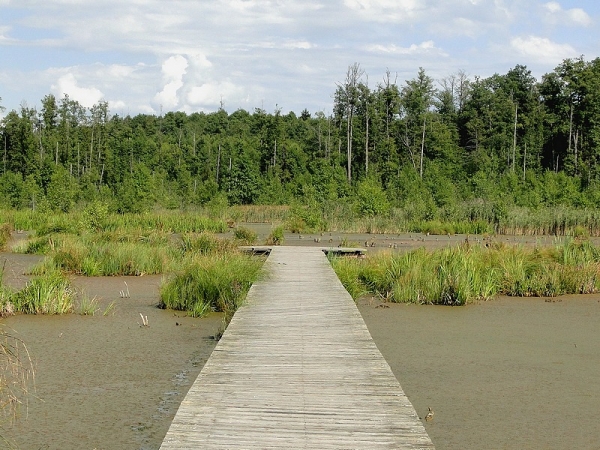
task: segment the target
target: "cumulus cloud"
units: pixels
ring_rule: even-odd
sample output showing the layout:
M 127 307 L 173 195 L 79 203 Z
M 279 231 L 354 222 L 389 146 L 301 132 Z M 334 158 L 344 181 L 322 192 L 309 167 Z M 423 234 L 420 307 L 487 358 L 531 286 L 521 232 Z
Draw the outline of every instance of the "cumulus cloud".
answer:
M 588 27 L 593 23 L 591 18 L 586 11 L 580 8 L 574 8 L 566 10 L 561 6 L 559 2 L 553 1 L 543 4 L 546 11 L 546 20 L 554 24 L 558 23 L 563 24 Z
M 73 100 L 75 100 L 85 107 L 91 107 L 104 98 L 103 93 L 96 88 L 92 87 L 87 88 L 79 86 L 78 81 L 73 73 L 68 73 L 59 77 L 56 83 L 51 86 L 51 91 L 58 97 L 62 97 L 65 93 Z
M 331 94 L 350 62 L 358 61 L 375 80 L 388 69 L 410 78 L 422 65 L 443 77 L 461 68 L 480 76 L 503 71 L 515 64 L 535 64 L 538 71 L 551 70 L 561 58 L 578 55 L 574 48 L 593 56 L 600 52 L 600 36 L 590 17 L 593 6 L 568 9 L 566 1 L 519 2 L 512 0 L 302 0 L 227 0 L 167 2 L 163 0 L 107 0 L 100 2 L 85 0 L 0 0 L 0 60 L 12 63 L 0 69 L 3 104 L 9 108 L 17 107 L 23 99 L 32 102 L 46 95 L 49 87 L 55 92 L 92 101 L 102 97 L 115 109 L 133 113 L 174 110 L 217 109 L 222 97 L 228 109 L 282 105 L 294 110 L 320 110 L 332 106 Z M 551 23 L 586 27 L 585 33 L 558 34 L 566 27 L 553 27 L 551 40 L 545 37 Z
M 232 97 L 238 99 L 244 95 L 243 89 L 228 81 L 222 82 L 209 82 L 199 86 L 195 86 L 191 88 L 186 98 L 187 102 L 190 106 L 207 108 L 205 107 L 218 107 L 222 101 Z
M 176 108 L 179 104 L 178 90 L 183 86 L 183 78 L 187 71 L 188 61 L 183 55 L 176 55 L 170 57 L 163 62 L 162 67 L 163 80 L 165 84 L 161 91 L 156 94 L 154 101 L 167 109 Z
M 525 37 L 515 37 L 510 41 L 511 48 L 521 56 L 526 58 L 527 61 L 544 62 L 555 64 L 567 58 L 578 56 L 576 51 L 570 44 L 560 44 L 553 42 L 547 38 L 535 36 L 527 36 Z

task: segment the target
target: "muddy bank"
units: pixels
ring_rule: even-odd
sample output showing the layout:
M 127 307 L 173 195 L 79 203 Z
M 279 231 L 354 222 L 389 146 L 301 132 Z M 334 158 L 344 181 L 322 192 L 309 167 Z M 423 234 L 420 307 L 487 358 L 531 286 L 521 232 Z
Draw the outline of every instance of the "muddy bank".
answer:
M 2 320 L 2 324 L 26 343 L 35 364 L 36 396 L 30 399 L 27 411 L 23 410 L 13 426 L 5 425 L 2 433 L 18 449 L 27 450 L 104 449 L 109 450 L 158 449 L 178 406 L 217 343 L 211 337 L 221 324 L 221 317 L 216 315 L 203 319 L 180 317 L 156 308 L 160 277 L 118 278 L 76 278 L 73 283 L 90 298 L 96 297 L 98 302 L 95 316 L 17 316 Z M 149 327 L 141 327 L 140 313 L 148 317 Z M 126 281 L 131 298 L 121 298 L 120 291 L 126 288 Z M 115 308 L 103 315 L 113 300 Z
M 365 300 L 359 302 L 359 308 L 375 341 L 418 413 L 423 417 L 430 406 L 435 412 L 434 421 L 425 424 L 437 450 L 460 449 L 600 449 L 600 426 L 596 415 L 600 398 L 600 295 L 562 297 L 548 302 L 544 299 L 500 298 L 489 302 L 461 307 L 402 305 L 377 306 L 377 302 Z

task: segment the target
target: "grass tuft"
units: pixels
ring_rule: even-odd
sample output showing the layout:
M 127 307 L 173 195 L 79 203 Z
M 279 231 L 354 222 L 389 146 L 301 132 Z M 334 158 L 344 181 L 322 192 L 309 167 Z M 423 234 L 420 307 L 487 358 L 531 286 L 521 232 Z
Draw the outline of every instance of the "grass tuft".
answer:
M 240 305 L 251 285 L 257 278 L 262 262 L 256 258 L 232 252 L 227 254 L 207 256 L 197 255 L 187 262 L 184 268 L 162 286 L 159 307 L 185 311 L 194 317 L 201 317 L 213 311 L 223 312 L 230 319 L 235 311 Z
M 433 251 L 421 249 L 402 254 L 381 253 L 362 259 L 333 259 L 333 266 L 342 282 L 354 298 L 368 293 L 390 301 L 450 305 L 462 305 L 480 300 L 487 300 L 498 294 L 517 296 L 554 296 L 566 294 L 594 293 L 600 291 L 600 251 L 588 241 L 569 241 L 550 249 L 528 249 L 498 245 L 488 248 L 481 246 L 463 246 Z

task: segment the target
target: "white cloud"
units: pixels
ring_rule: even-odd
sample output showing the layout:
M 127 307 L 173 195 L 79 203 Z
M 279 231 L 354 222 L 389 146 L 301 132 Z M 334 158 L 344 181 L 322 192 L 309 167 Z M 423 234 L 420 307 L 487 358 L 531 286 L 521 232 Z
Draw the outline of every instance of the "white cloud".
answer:
M 421 10 L 425 9 L 423 1 L 413 0 L 344 0 L 345 6 L 353 11 L 363 18 L 369 20 L 379 22 L 404 22 L 416 16 Z
M 520 2 L 516 0 L 235 0 L 192 1 L 188 0 L 106 0 L 99 2 L 84 0 L 0 0 L 0 60 L 12 62 L 0 68 L 0 93 L 7 108 L 17 108 L 22 100 L 32 103 L 46 95 L 51 85 L 53 93 L 65 89 L 92 100 L 103 94 L 111 107 L 133 113 L 175 110 L 217 109 L 222 97 L 227 109 L 263 107 L 269 110 L 278 104 L 296 111 L 304 109 L 317 110 L 330 107 L 335 83 L 342 79 L 348 64 L 357 61 L 364 67 L 372 80 L 379 80 L 387 68 L 400 74 L 400 79 L 410 79 L 422 65 L 441 78 L 460 69 L 482 76 L 500 73 L 517 64 L 535 65 L 538 74 L 552 69 L 560 59 L 585 53 L 589 58 L 600 54 L 600 30 L 592 24 L 600 8 L 589 0 L 569 9 L 565 0 L 543 0 L 539 2 Z
M 67 73 L 59 78 L 56 83 L 51 86 L 51 89 L 56 96 L 60 98 L 65 94 L 68 94 L 71 99 L 75 100 L 85 107 L 91 107 L 100 101 L 104 97 L 101 91 L 93 87 L 87 88 L 79 86 L 76 77 L 71 73 Z
M 546 11 L 546 20 L 553 24 L 580 26 L 588 27 L 588 26 L 592 25 L 593 21 L 586 11 L 580 8 L 574 8 L 566 10 L 562 8 L 559 2 L 551 1 L 543 5 Z
M 179 104 L 178 90 L 183 86 L 183 78 L 187 71 L 188 61 L 183 55 L 176 55 L 170 57 L 163 62 L 162 67 L 162 71 L 164 83 L 165 83 L 163 89 L 154 97 L 154 101 L 167 109 L 176 108 Z
M 544 62 L 555 64 L 567 58 L 577 56 L 577 52 L 570 44 L 560 44 L 553 42 L 547 38 L 535 36 L 528 36 L 524 37 L 516 37 L 511 40 L 511 48 L 515 51 L 527 61 Z
M 209 82 L 199 86 L 195 86 L 191 88 L 186 98 L 187 102 L 190 106 L 203 107 L 218 107 L 221 101 L 228 101 L 228 99 L 234 99 L 238 101 L 245 96 L 243 89 L 228 81 L 222 82 Z
M 429 40 L 421 43 L 422 44 L 413 44 L 408 47 L 400 47 L 393 44 L 386 45 L 378 44 L 367 46 L 366 49 L 373 52 L 380 53 L 385 53 L 399 55 L 409 55 L 433 53 L 442 54 L 443 52 L 436 47 L 433 41 Z

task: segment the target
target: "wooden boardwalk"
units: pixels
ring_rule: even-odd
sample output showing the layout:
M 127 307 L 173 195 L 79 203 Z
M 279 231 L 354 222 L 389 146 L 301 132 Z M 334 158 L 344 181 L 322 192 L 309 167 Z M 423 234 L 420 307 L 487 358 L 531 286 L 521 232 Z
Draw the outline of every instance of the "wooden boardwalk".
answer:
M 268 276 L 250 289 L 246 305 L 240 308 L 181 405 L 160 449 L 434 449 L 433 445 L 415 411 L 372 339 L 352 299 L 340 283 L 323 252 L 319 249 L 299 247 L 274 247 L 265 265 Z

